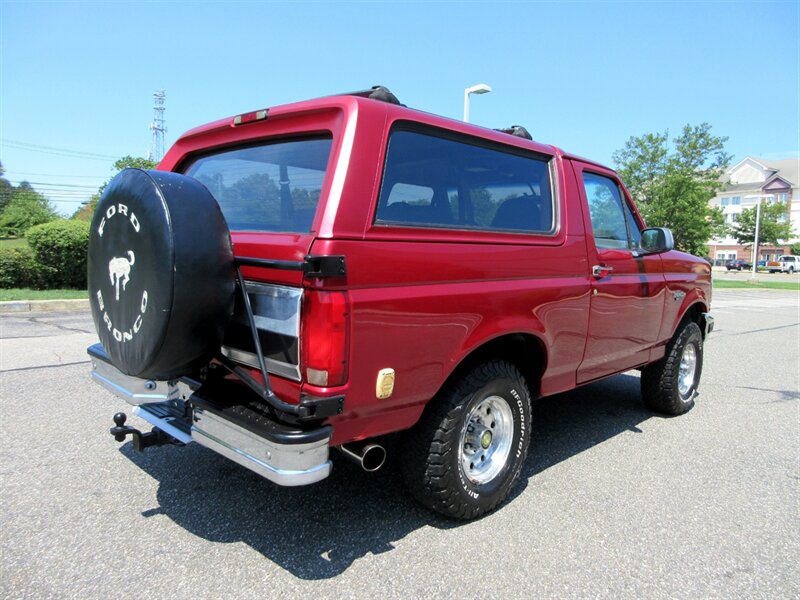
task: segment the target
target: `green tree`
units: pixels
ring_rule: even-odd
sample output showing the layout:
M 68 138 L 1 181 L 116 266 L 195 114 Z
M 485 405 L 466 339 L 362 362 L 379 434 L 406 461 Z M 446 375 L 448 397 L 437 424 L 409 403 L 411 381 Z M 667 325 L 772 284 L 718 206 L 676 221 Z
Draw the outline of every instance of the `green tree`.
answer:
M 28 186 L 20 185 L 14 192 L 10 200 L 0 215 L 0 236 L 22 236 L 26 230 L 36 225 L 49 222 L 59 218 L 57 213 L 46 198 Z
M 127 155 L 117 160 L 113 165 L 113 169 L 118 172 L 126 168 L 136 168 L 146 170 L 156 169 L 157 164 L 155 161 L 142 157 L 135 157 Z
M 788 217 L 788 207 L 786 203 L 762 203 L 761 210 L 759 232 L 759 244 L 777 245 L 792 237 L 792 225 Z M 757 213 L 757 206 L 743 211 L 739 214 L 738 220 L 731 231 L 739 244 L 750 246 L 754 243 Z
M 793 255 L 800 255 L 800 243 L 795 243 L 790 246 L 790 253 Z
M 2 176 L 5 174 L 5 169 L 0 161 L 0 212 L 1 214 L 10 200 L 14 192 L 14 186 Z
M 74 220 L 85 221 L 91 221 L 97 204 L 101 196 L 99 192 L 92 195 L 90 199 L 81 205 L 70 218 Z
M 642 136 L 629 138 L 624 147 L 614 153 L 612 157 L 620 176 L 627 186 L 647 224 L 656 227 L 667 227 L 672 230 L 677 249 L 700 255 L 705 253 L 707 240 L 726 231 L 721 209 L 709 206 L 709 202 L 723 186 L 720 180 L 732 157 L 725 152 L 724 145 L 728 138 L 713 136 L 708 122 L 694 126 L 686 124 L 680 135 L 672 141 L 673 148 L 670 152 L 668 133 L 649 133 Z
M 112 169 L 115 175 L 127 168 L 136 168 L 146 170 L 155 169 L 157 163 L 149 159 L 142 157 L 134 157 L 130 155 L 126 155 L 113 163 Z M 97 193 L 93 194 L 89 200 L 78 208 L 71 218 L 84 221 L 91 221 L 96 205 L 105 190 L 110 180 L 103 183 L 99 188 Z

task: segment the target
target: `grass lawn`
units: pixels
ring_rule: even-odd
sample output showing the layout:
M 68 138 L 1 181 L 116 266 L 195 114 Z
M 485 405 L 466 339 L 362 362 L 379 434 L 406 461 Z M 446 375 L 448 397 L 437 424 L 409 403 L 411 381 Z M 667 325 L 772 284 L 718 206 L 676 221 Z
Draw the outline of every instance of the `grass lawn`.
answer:
M 787 290 L 800 291 L 800 282 L 788 281 L 760 281 L 752 283 L 745 280 L 737 280 L 715 279 L 713 283 L 714 289 L 768 289 Z
M 28 243 L 26 238 L 0 238 L 0 248 L 13 248 L 28 247 Z
M 17 301 L 40 300 L 86 299 L 88 298 L 88 292 L 85 290 L 65 289 L 43 290 L 38 290 L 19 288 L 12 288 L 10 289 L 0 289 L 0 301 Z

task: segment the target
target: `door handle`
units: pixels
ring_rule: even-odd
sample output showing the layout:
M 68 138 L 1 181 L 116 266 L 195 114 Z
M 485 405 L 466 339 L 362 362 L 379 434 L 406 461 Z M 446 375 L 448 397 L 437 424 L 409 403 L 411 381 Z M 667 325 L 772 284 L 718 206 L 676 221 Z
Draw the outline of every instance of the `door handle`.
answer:
M 592 267 L 592 273 L 593 277 L 597 278 L 601 278 L 605 277 L 609 275 L 613 272 L 613 267 L 604 265 L 596 265 Z

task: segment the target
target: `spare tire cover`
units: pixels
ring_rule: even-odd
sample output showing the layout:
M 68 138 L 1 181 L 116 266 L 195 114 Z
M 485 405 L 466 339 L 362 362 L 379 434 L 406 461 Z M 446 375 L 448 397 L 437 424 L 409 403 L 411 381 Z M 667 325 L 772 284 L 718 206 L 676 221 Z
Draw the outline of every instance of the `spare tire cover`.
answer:
M 171 172 L 125 169 L 111 181 L 97 205 L 90 233 L 88 259 L 88 284 L 94 322 L 102 344 L 115 366 L 126 375 L 150 379 L 172 379 L 202 367 L 219 349 L 224 331 L 233 311 L 235 279 L 232 245 L 228 228 L 217 202 L 205 186 L 194 178 Z

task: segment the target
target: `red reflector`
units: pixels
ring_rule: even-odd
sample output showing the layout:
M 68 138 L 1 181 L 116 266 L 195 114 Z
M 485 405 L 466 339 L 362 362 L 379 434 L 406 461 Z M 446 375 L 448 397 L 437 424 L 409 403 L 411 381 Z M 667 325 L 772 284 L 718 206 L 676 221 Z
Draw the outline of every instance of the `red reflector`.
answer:
M 347 379 L 347 327 L 348 313 L 346 296 L 344 292 L 307 291 L 304 296 L 302 318 L 301 349 L 301 365 L 303 378 L 309 383 L 323 387 L 343 385 Z
M 233 124 L 235 126 L 254 122 L 266 119 L 268 114 L 268 109 L 261 110 L 247 113 L 234 117 Z

